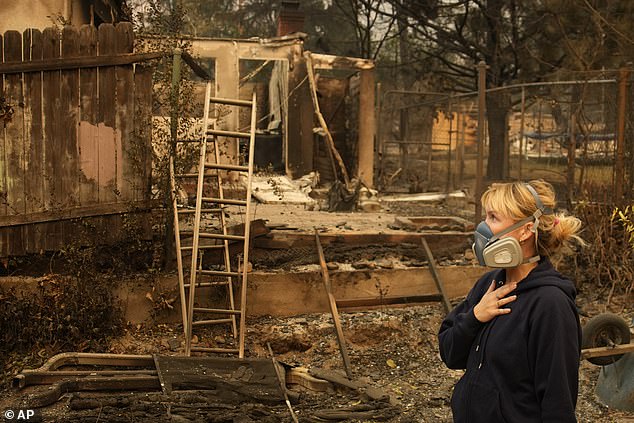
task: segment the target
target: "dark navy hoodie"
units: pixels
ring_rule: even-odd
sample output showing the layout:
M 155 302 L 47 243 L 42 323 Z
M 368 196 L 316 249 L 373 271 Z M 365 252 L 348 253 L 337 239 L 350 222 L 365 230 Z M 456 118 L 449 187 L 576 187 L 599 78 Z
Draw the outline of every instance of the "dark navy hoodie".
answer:
M 439 346 L 442 359 L 449 368 L 467 370 L 454 389 L 451 403 L 455 423 L 482 423 L 576 422 L 575 411 L 578 388 L 578 369 L 580 357 L 581 328 L 574 300 L 576 293 L 574 285 L 554 269 L 549 260 L 543 258 L 509 296 L 516 294 L 518 298 L 504 307 L 512 309 L 511 313 L 498 316 L 486 323 L 478 322 L 472 310 L 486 292 L 494 279 L 499 287 L 506 277 L 506 270 L 498 269 L 487 273 L 479 279 L 466 298 L 444 319 L 439 332 Z

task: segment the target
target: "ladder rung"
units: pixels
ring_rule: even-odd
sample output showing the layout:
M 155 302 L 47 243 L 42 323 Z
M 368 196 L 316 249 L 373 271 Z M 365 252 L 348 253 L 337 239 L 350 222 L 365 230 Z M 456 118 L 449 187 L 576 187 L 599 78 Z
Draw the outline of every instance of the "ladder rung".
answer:
M 175 174 L 174 176 L 177 178 L 196 178 L 200 175 L 197 173 L 186 173 L 184 174 Z M 212 177 L 216 177 L 218 176 L 214 173 L 207 173 L 203 174 L 203 177 L 208 178 Z
M 236 315 L 240 315 L 242 311 L 238 310 L 225 309 L 203 308 L 194 307 L 194 312 L 206 313 L 215 314 L 223 314 Z
M 192 322 L 192 326 L 212 325 L 213 324 L 222 324 L 233 323 L 233 319 L 231 318 L 225 318 L 223 319 L 213 319 L 196 321 Z
M 214 281 L 210 282 L 204 282 L 196 283 L 196 288 L 201 288 L 215 286 L 223 285 L 227 285 L 230 283 L 227 281 Z M 191 284 L 184 284 L 184 289 L 189 289 L 190 285 Z
M 205 163 L 205 168 L 211 169 L 228 170 L 241 171 L 248 172 L 249 169 L 248 166 L 235 165 L 227 164 Z
M 208 208 L 204 209 L 201 209 L 201 213 L 216 213 L 220 212 L 224 209 L 222 208 Z M 195 213 L 195 209 L 185 209 L 181 210 L 177 210 L 179 214 L 193 214 Z
M 221 244 L 216 244 L 214 245 L 199 245 L 198 247 L 199 251 L 201 249 L 223 249 L 225 245 Z M 188 246 L 184 247 L 181 247 L 181 251 L 191 251 L 193 248 L 193 246 Z
M 232 276 L 236 277 L 242 275 L 238 272 L 228 272 L 224 271 L 206 270 L 200 270 L 197 272 L 204 275 L 217 276 Z
M 247 202 L 244 200 L 229 199 L 225 199 L 209 197 L 203 197 L 202 200 L 204 202 L 211 203 L 224 204 L 235 205 L 246 206 Z
M 201 352 L 222 353 L 229 353 L 238 354 L 240 349 L 213 348 L 199 347 L 197 347 L 191 346 L 191 351 L 196 352 Z
M 240 106 L 251 107 L 252 107 L 252 101 L 250 100 L 231 99 L 215 97 L 210 97 L 209 101 L 211 103 Z
M 239 138 L 250 139 L 251 136 L 250 133 L 240 132 L 236 131 L 214 130 L 207 130 L 207 135 L 210 136 L 217 136 L 230 137 Z
M 203 140 L 199 139 L 177 139 L 176 142 L 179 143 L 199 143 Z
M 198 234 L 200 238 L 214 239 L 227 240 L 232 240 L 241 241 L 245 239 L 245 237 L 240 235 L 231 235 L 227 234 L 227 235 L 222 234 L 210 233 L 202 233 L 202 232 Z
M 193 236 L 193 230 L 181 230 L 179 233 L 179 235 L 189 237 Z M 211 228 L 214 229 L 216 228 Z

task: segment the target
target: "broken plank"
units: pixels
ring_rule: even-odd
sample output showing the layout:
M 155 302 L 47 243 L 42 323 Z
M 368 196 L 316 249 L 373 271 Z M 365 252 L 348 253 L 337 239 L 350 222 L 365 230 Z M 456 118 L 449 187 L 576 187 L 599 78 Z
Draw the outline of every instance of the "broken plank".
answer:
M 429 268 L 435 283 L 441 295 L 444 308 L 446 313 L 449 313 L 452 307 L 446 295 L 443 283 L 437 271 L 434 258 L 425 237 L 421 237 L 421 242 L 429 264 Z
M 335 384 L 355 390 L 373 400 L 382 401 L 389 400 L 389 394 L 378 388 L 372 387 L 365 383 L 347 378 L 344 376 L 329 370 L 312 368 L 308 371 L 314 377 L 326 380 Z
M 326 264 L 322 247 L 320 242 L 318 230 L 315 228 L 315 237 L 321 270 L 322 277 L 328 298 L 331 312 L 336 330 L 337 338 L 344 365 L 345 370 L 348 377 L 352 376 L 350 363 L 344 336 L 340 321 L 335 298 L 332 292 L 328 270 Z
M 294 423 L 299 423 L 294 411 L 291 405 L 287 391 L 285 376 L 286 375 L 284 367 L 276 361 L 273 351 L 269 343 L 267 343 L 268 350 L 271 356 L 272 363 L 279 381 L 281 390 L 284 396 L 285 402 L 288 408 Z
M 284 400 L 272 362 L 266 359 L 248 359 L 209 357 L 191 357 L 155 356 L 154 360 L 157 364 L 157 370 L 163 382 L 164 390 L 168 392 L 178 389 L 213 389 L 218 391 L 221 397 L 230 402 L 240 402 L 246 400 L 256 399 L 258 402 L 277 403 Z
M 337 306 L 341 309 L 346 309 L 363 307 L 363 308 L 389 305 L 423 303 L 428 302 L 434 302 L 442 299 L 440 295 L 436 294 L 430 295 L 421 295 L 399 296 L 382 296 L 358 298 L 342 299 L 337 300 Z
M 395 416 L 397 412 L 395 408 L 391 407 L 386 407 L 385 404 L 378 406 L 375 404 L 362 404 L 338 409 L 330 409 L 316 410 L 313 415 L 321 420 L 332 421 L 385 421 Z
M 286 373 L 286 383 L 289 385 L 297 385 L 310 390 L 320 392 L 329 392 L 334 390 L 334 385 L 330 382 L 323 379 L 317 378 L 310 374 L 308 369 L 304 367 L 297 367 L 289 369 Z
M 158 377 L 149 375 L 142 375 L 138 376 L 97 377 L 86 377 L 74 378 L 58 382 L 52 385 L 45 391 L 28 396 L 27 402 L 31 408 L 36 408 L 44 407 L 55 403 L 65 393 L 82 391 L 123 390 L 127 391 L 132 390 L 155 390 L 160 388 Z

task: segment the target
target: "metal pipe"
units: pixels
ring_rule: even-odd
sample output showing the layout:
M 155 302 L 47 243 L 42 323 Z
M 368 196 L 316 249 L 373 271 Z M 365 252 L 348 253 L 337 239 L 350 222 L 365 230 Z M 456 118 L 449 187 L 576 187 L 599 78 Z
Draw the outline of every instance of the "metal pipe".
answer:
M 485 127 L 486 93 L 486 72 L 487 66 L 484 61 L 480 61 L 477 66 L 478 76 L 478 123 L 477 152 L 476 175 L 475 200 L 475 214 L 474 219 L 476 226 L 481 219 L 482 213 L 482 206 L 480 200 L 483 190 L 483 163 L 484 149 Z
M 511 89 L 526 87 L 554 86 L 559 85 L 597 84 L 617 83 L 617 79 L 608 79 L 604 80 L 588 80 L 560 81 L 540 82 L 516 84 L 485 89 L 485 93 L 489 93 Z M 402 108 L 411 108 L 420 107 L 439 102 L 445 99 L 438 99 L 434 101 L 428 101 L 400 107 L 398 110 Z M 456 99 L 467 97 L 474 97 L 478 95 L 479 89 L 478 91 L 466 92 L 464 93 L 452 94 L 453 98 Z M 439 95 L 439 93 L 422 93 L 420 94 L 435 95 Z M 446 93 L 444 96 L 449 97 Z
M 624 163 L 625 157 L 625 127 L 627 100 L 627 85 L 630 72 L 628 68 L 623 67 L 619 70 L 618 97 L 619 95 L 618 106 L 617 131 L 617 142 L 616 149 L 614 181 L 615 193 L 615 200 L 616 204 L 620 204 L 623 198 L 623 183 L 625 179 Z
M 575 183 L 575 164 L 576 156 L 575 158 L 576 150 L 576 114 L 574 111 L 571 116 L 570 129 L 570 140 L 568 148 L 567 178 L 568 192 L 568 203 L 572 205 L 575 189 L 574 190 Z
M 451 147 L 452 141 L 453 119 L 452 101 L 452 97 L 450 94 L 448 101 L 448 108 L 449 124 L 448 145 L 447 172 L 446 189 L 446 193 L 450 193 L 451 183 L 451 177 L 452 173 L 451 170 Z

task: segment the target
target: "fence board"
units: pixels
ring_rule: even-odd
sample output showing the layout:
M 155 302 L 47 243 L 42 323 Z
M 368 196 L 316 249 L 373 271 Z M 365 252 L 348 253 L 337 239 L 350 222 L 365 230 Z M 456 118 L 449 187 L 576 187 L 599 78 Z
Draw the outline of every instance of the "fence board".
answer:
M 147 200 L 151 191 L 152 151 L 151 139 L 152 123 L 152 68 L 142 65 L 137 65 L 135 71 L 135 78 L 134 85 L 135 89 L 134 110 L 135 124 L 134 139 L 133 144 L 135 152 L 141 161 L 141 183 L 137 188 L 137 192 L 135 196 L 138 200 Z
M 7 214 L 6 198 L 8 194 L 8 189 L 6 181 L 7 175 L 6 154 L 6 150 L 5 146 L 7 145 L 6 134 L 4 122 L 0 120 L 0 140 L 2 141 L 0 147 L 0 216 L 6 216 Z M 4 38 L 2 34 L 0 34 L 0 62 L 4 62 L 3 40 Z M 2 93 L 2 97 L 4 97 L 4 76 L 0 74 L 0 93 Z
M 61 32 L 55 28 L 0 34 L 0 64 L 7 64 L 6 68 L 31 70 L 0 73 L 0 93 L 15 109 L 12 121 L 0 127 L 0 194 L 7 193 L 7 202 L 0 196 L 0 257 L 57 250 L 73 242 L 107 244 L 121 240 L 127 235 L 120 231 L 127 211 L 95 216 L 94 211 L 149 199 L 151 186 L 151 138 L 152 68 L 140 65 L 137 73 L 131 62 L 119 59 L 133 56 L 133 32 L 130 24 L 106 25 L 97 29 L 88 25 L 81 28 L 65 27 Z M 83 61 L 98 58 L 95 67 L 63 67 L 59 69 L 42 71 L 33 68 L 34 64 L 65 60 Z M 85 224 L 94 225 L 93 239 L 88 241 L 81 230 Z M 148 209 L 136 210 L 130 213 L 148 214 Z M 143 231 L 149 236 L 152 227 L 143 227 Z M 76 218 L 64 218 L 70 210 Z
M 42 100 L 41 96 L 42 84 L 42 76 L 40 72 L 24 74 L 25 100 L 25 118 L 24 133 L 26 157 L 26 214 L 41 212 L 44 210 L 44 167 L 45 163 L 42 118 Z M 36 29 L 26 29 L 23 34 L 24 62 L 42 59 L 42 32 Z M 31 227 L 25 230 L 25 251 L 38 251 L 44 243 L 43 232 L 37 227 Z
M 115 96 L 116 90 L 115 69 L 111 67 L 98 69 L 99 97 L 98 122 L 99 146 L 99 179 L 100 187 L 99 196 L 100 202 L 116 202 L 118 197 L 117 182 L 117 172 L 116 163 L 118 144 L 115 133 Z M 110 24 L 102 24 L 98 30 L 98 55 L 114 54 L 116 50 L 116 43 L 114 26 Z
M 6 257 L 10 255 L 11 253 L 9 239 L 9 231 L 7 230 L 3 230 L 1 231 L 0 232 L 0 257 Z
M 136 199 L 134 196 L 139 180 L 137 176 L 133 145 L 133 136 L 132 129 L 134 125 L 134 93 L 129 89 L 134 85 L 133 65 L 115 67 L 116 83 L 116 124 L 117 132 L 120 136 L 121 143 L 119 151 L 123 154 L 117 156 L 117 174 L 118 188 L 123 199 Z M 132 53 L 134 46 L 134 36 L 132 23 L 122 22 L 115 25 L 116 39 L 116 54 L 123 54 Z
M 7 140 L 6 151 L 7 169 L 8 173 L 6 181 L 8 190 L 7 201 L 7 215 L 26 213 L 25 190 L 25 177 L 24 136 L 23 132 L 24 114 L 21 74 L 5 76 L 5 97 L 7 102 L 12 105 L 14 112 L 10 121 L 6 123 L 6 134 Z M 6 31 L 4 39 L 4 56 L 5 62 L 22 62 L 22 35 L 16 31 Z
M 86 205 L 98 203 L 99 199 L 98 141 L 97 120 L 98 105 L 97 101 L 97 68 L 82 68 L 80 72 L 80 87 L 81 99 L 79 126 L 79 137 L 78 142 L 79 146 L 80 190 L 80 203 Z M 80 30 L 80 55 L 85 56 L 96 56 L 97 50 L 97 29 L 91 25 L 83 25 Z
M 25 85 L 25 118 L 24 135 L 27 161 L 26 166 L 26 179 L 27 183 L 26 194 L 26 214 L 44 210 L 44 153 L 42 119 L 42 99 L 41 95 L 42 85 L 42 73 L 34 73 L 24 74 Z M 24 46 L 24 61 L 42 60 L 42 33 L 36 29 L 28 29 L 23 32 Z
M 59 134 L 60 120 L 54 118 L 57 114 L 57 109 L 59 101 L 60 79 L 60 74 L 57 70 L 43 73 L 42 105 L 43 109 L 44 139 L 45 171 L 45 177 L 44 185 L 47 195 L 45 201 L 45 207 L 49 210 L 56 210 L 61 208 L 61 199 L 59 196 L 61 192 L 61 180 L 58 174 L 61 172 L 60 165 L 62 163 L 58 148 L 55 147 L 59 144 Z M 43 32 L 43 59 L 60 57 L 59 45 L 60 39 L 58 31 L 54 28 L 46 28 Z
M 65 164 L 61 172 L 61 185 L 62 195 L 67 200 L 64 207 L 71 207 L 79 204 L 79 180 L 77 131 L 79 96 L 79 69 L 61 70 L 60 91 L 60 105 L 62 125 L 62 134 L 59 147 Z M 77 29 L 71 26 L 65 26 L 62 33 L 61 56 L 66 57 L 75 57 L 79 55 L 79 35 Z

